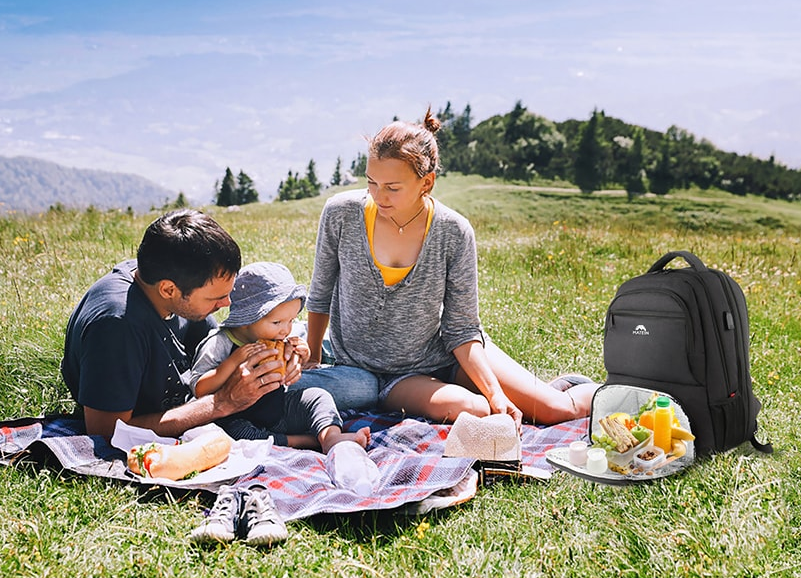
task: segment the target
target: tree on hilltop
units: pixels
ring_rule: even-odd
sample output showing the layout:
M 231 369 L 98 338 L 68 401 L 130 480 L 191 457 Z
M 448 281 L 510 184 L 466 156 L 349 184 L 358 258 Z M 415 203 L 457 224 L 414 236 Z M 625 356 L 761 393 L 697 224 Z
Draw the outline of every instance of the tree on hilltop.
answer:
M 322 184 L 319 181 L 316 174 L 316 166 L 315 162 L 312 158 L 308 164 L 305 178 L 308 183 L 308 187 L 313 194 L 310 196 L 315 196 L 319 195 L 320 189 L 322 188 Z
M 575 183 L 583 193 L 588 194 L 600 189 L 604 183 L 603 164 L 603 145 L 600 139 L 600 129 L 599 124 L 603 114 L 595 109 L 580 134 L 574 165 Z
M 367 160 L 367 156 L 360 152 L 357 155 L 356 159 L 352 161 L 351 166 L 351 173 L 357 177 L 361 177 L 365 176 Z
M 471 153 L 469 146 L 471 138 L 471 126 L 472 120 L 470 104 L 466 105 L 464 111 L 460 114 L 453 113 L 450 101 L 448 101 L 445 108 L 437 112 L 436 116 L 442 125 L 436 135 L 439 147 L 440 161 L 444 175 L 449 171 L 457 171 L 465 174 L 472 172 Z
M 659 156 L 656 164 L 650 176 L 650 188 L 653 193 L 660 195 L 666 195 L 675 185 L 675 179 L 673 173 L 673 160 L 671 156 L 671 143 L 669 137 L 663 137 Z
M 629 199 L 647 192 L 646 174 L 644 167 L 644 137 L 642 129 L 636 128 L 625 158 L 623 175 L 624 179 L 624 185 Z
M 238 185 L 236 193 L 238 204 L 246 204 L 258 202 L 258 193 L 251 178 L 241 170 L 240 171 L 237 178 Z
M 216 198 L 216 205 L 224 207 L 232 206 L 237 204 L 236 191 L 236 181 L 230 168 L 227 167 L 222 183 L 217 191 Z
M 319 196 L 321 185 L 316 175 L 316 165 L 312 158 L 307 166 L 306 176 L 300 178 L 297 172 L 292 173 L 291 169 L 288 171 L 287 178 L 279 183 L 277 199 L 281 201 L 286 201 Z
M 330 183 L 333 186 L 337 186 L 341 185 L 342 181 L 342 173 L 341 169 L 342 161 L 341 157 L 337 157 L 335 168 Z
M 227 168 L 222 183 L 215 183 L 216 194 L 215 197 L 215 205 L 224 207 L 247 204 L 251 203 L 258 202 L 258 193 L 251 178 L 241 169 L 236 179 L 228 166 Z

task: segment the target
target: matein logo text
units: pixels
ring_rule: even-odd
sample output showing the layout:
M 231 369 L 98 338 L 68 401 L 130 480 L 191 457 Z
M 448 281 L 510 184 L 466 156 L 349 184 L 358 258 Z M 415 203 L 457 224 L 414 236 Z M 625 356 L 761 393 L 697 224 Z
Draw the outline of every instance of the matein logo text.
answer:
M 647 329 L 644 325 L 640 324 L 636 326 L 632 332 L 633 335 L 647 336 L 649 333 Z

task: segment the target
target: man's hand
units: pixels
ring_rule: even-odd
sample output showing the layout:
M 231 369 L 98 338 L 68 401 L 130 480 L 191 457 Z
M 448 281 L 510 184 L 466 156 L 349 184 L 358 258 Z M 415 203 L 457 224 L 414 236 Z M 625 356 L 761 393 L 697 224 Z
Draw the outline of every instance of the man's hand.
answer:
M 249 407 L 265 394 L 280 388 L 283 376 L 275 371 L 284 363 L 280 360 L 273 360 L 262 363 L 266 358 L 277 354 L 277 349 L 265 349 L 253 355 L 241 363 L 237 367 L 221 388 L 214 393 L 216 412 L 222 417 L 241 411 Z

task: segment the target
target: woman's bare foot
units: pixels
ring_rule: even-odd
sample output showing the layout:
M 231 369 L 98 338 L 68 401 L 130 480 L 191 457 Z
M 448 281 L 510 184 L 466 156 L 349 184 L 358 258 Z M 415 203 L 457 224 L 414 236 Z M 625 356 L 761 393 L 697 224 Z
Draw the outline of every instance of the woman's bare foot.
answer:
M 322 431 L 318 436 L 323 453 L 327 454 L 333 446 L 342 441 L 352 441 L 364 448 L 369 444 L 371 437 L 370 428 L 366 426 L 353 433 L 345 433 L 337 426 L 332 425 Z

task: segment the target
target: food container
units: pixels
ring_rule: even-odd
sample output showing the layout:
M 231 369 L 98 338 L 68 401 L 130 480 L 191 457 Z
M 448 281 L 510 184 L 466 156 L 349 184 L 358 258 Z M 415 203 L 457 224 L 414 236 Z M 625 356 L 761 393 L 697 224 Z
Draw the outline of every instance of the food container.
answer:
M 636 452 L 633 458 L 633 464 L 637 467 L 647 471 L 652 469 L 665 460 L 665 455 L 664 450 L 656 446 L 651 446 Z
M 579 466 L 584 466 L 587 461 L 588 444 L 584 441 L 572 441 L 569 446 L 569 462 L 574 465 Z
M 630 464 L 637 453 L 645 448 L 653 445 L 653 435 L 651 435 L 642 442 L 631 449 L 623 453 L 611 450 L 607 450 L 607 459 L 614 464 L 621 466 L 625 466 Z
M 606 472 L 608 465 L 606 451 L 601 448 L 590 448 L 587 453 L 586 469 L 589 473 L 598 474 L 602 474 Z

